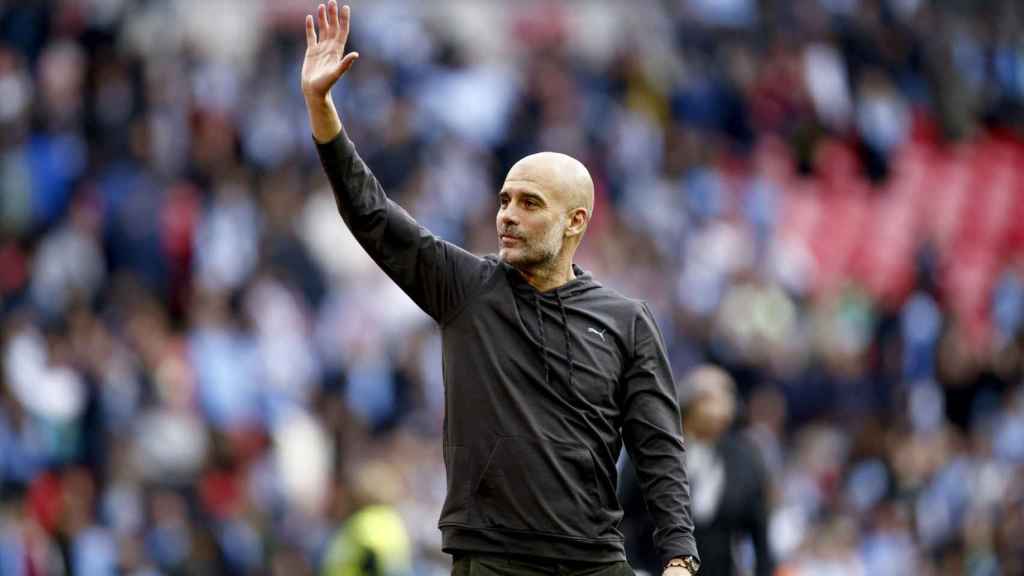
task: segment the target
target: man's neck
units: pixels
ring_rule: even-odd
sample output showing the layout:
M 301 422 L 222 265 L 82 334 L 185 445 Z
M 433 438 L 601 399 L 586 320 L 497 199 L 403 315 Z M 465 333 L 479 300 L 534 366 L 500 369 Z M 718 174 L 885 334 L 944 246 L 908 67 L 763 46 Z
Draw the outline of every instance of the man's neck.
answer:
M 520 273 L 534 288 L 540 292 L 546 292 L 557 288 L 567 283 L 576 277 L 573 269 L 571 261 L 551 267 L 541 267 L 533 269 L 517 269 Z

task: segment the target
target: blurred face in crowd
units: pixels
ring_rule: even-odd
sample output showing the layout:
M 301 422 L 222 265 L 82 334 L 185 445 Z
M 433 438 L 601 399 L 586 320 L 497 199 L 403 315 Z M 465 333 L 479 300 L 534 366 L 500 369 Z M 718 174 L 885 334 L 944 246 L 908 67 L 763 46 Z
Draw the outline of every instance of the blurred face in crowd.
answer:
M 707 366 L 698 368 L 686 378 L 686 385 L 693 394 L 685 410 L 684 426 L 688 432 L 705 441 L 713 441 L 727 431 L 731 425 L 735 414 L 736 406 L 733 380 L 727 373 L 716 367 Z
M 499 195 L 499 209 L 495 220 L 499 242 L 499 257 L 520 270 L 535 270 L 556 266 L 566 258 L 570 261 L 583 236 L 592 211 L 593 199 L 593 185 L 589 173 L 579 161 L 562 154 L 546 152 L 528 156 L 515 164 L 509 172 Z

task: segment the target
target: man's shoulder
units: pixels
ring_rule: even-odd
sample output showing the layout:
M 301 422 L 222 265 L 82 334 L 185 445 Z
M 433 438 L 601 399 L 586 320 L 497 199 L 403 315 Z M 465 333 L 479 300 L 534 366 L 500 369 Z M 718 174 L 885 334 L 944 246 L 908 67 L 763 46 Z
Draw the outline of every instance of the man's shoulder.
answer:
M 623 335 L 630 335 L 632 339 L 640 338 L 644 335 L 655 335 L 660 337 L 660 328 L 653 312 L 645 300 L 626 296 L 614 289 L 602 287 L 600 297 L 602 303 L 600 307 L 607 314 L 615 318 Z
M 586 295 L 587 300 L 592 307 L 612 316 L 621 321 L 630 322 L 645 314 L 647 306 L 645 301 L 627 296 L 615 289 L 593 281 Z
M 596 299 L 600 299 L 602 303 L 630 315 L 642 314 L 647 305 L 644 300 L 631 297 L 623 294 L 617 290 L 599 283 L 595 282 L 595 287 L 593 291 L 593 295 Z

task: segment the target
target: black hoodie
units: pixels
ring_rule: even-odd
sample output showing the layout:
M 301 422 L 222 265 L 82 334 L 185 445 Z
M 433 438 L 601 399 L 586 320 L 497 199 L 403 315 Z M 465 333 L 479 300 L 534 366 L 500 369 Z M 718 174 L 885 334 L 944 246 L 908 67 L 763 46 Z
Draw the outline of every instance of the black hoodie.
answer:
M 441 327 L 445 392 L 444 454 L 448 492 L 439 523 L 445 551 L 518 554 L 569 560 L 616 561 L 625 559 L 620 522 L 623 514 L 616 495 L 616 464 L 623 441 L 635 465 L 647 505 L 657 527 L 654 538 L 662 559 L 697 555 L 690 512 L 679 409 L 662 339 L 648 306 L 602 286 L 574 265 L 575 278 L 557 289 L 539 293 L 513 268 L 494 256 L 478 257 L 433 235 L 387 197 L 343 131 L 334 141 L 316 146 L 346 225 L 375 262 Z

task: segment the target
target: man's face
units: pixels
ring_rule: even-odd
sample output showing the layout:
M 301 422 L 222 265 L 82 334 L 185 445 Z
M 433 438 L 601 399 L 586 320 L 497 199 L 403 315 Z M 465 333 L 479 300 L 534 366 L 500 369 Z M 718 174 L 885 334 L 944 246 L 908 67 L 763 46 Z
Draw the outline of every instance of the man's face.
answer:
M 697 394 L 690 412 L 694 431 L 705 440 L 711 440 L 716 439 L 729 429 L 735 414 L 735 401 L 729 391 L 719 388 L 711 388 Z
M 499 243 L 499 257 L 516 268 L 525 269 L 540 267 L 554 260 L 562 249 L 567 221 L 564 207 L 533 182 L 513 179 L 511 172 L 499 195 L 499 207 L 496 218 L 496 225 Z

